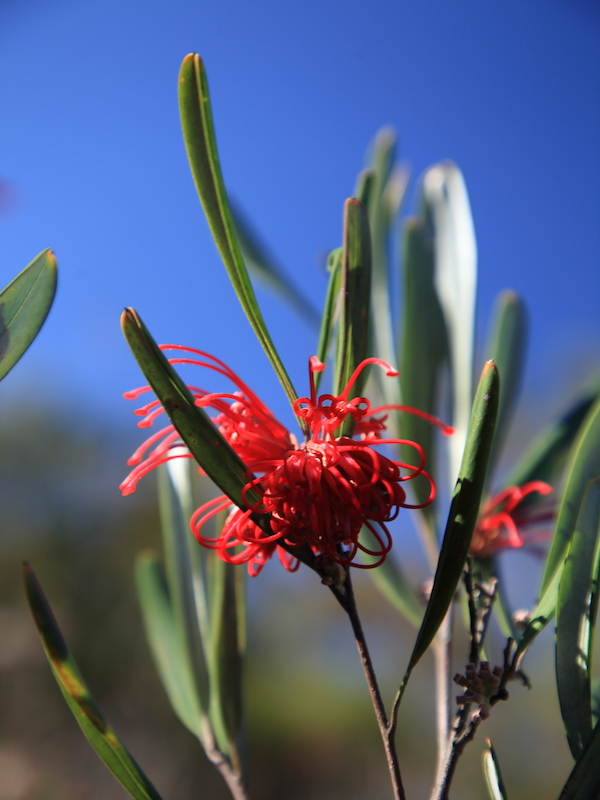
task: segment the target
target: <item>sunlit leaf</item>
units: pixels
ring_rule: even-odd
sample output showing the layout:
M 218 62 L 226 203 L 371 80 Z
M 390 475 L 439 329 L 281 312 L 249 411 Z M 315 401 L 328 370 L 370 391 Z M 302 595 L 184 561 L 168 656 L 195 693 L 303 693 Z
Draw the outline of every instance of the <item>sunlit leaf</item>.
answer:
M 464 453 L 454 494 L 452 501 L 431 594 L 411 657 L 405 683 L 412 669 L 430 645 L 447 612 L 462 574 L 479 511 L 493 439 L 499 398 L 499 383 L 497 370 L 493 362 L 487 362 L 483 370 L 473 405 Z
M 158 793 L 103 717 L 81 675 L 74 660 L 67 647 L 51 609 L 30 566 L 26 564 L 24 568 L 25 586 L 30 607 L 43 644 L 45 653 L 55 678 L 69 707 L 91 745 L 110 771 L 135 800 L 161 800 Z
M 411 217 L 405 224 L 403 250 L 402 336 L 400 363 L 400 375 L 403 403 L 435 416 L 439 409 L 435 406 L 438 400 L 443 367 L 448 357 L 448 349 L 445 324 L 434 283 L 434 263 L 433 240 L 421 220 Z M 404 438 L 417 442 L 422 446 L 427 458 L 427 469 L 435 480 L 435 433 L 432 424 L 415 415 L 404 413 L 400 415 L 400 430 Z M 437 557 L 435 506 L 431 504 L 421 510 L 426 526 L 430 559 Z M 414 481 L 413 489 L 418 503 L 426 503 L 429 488 L 425 481 Z M 413 459 L 412 448 L 406 447 L 403 454 L 406 459 Z
M 265 350 L 291 404 L 297 399 L 297 395 L 271 338 L 259 308 L 238 241 L 222 174 L 216 141 L 207 78 L 202 60 L 198 55 L 190 54 L 183 60 L 179 77 L 179 102 L 184 139 L 194 181 L 214 239 L 240 303 L 259 341 Z
M 456 430 L 455 436 L 448 440 L 450 459 L 450 480 L 454 481 L 460 465 L 471 410 L 475 306 L 477 274 L 477 258 L 475 237 L 467 190 L 460 170 L 452 162 L 443 162 L 428 169 L 422 178 L 422 214 L 434 237 L 435 259 L 435 284 L 446 325 L 449 344 L 453 409 L 452 424 Z
M 57 277 L 57 266 L 53 253 L 48 249 L 41 252 L 13 281 L 0 292 L 0 381 L 8 373 L 25 352 L 35 338 L 47 316 L 55 296 Z
M 590 481 L 600 476 L 600 401 L 597 401 L 580 430 L 572 448 L 567 469 L 567 480 L 556 524 L 555 534 L 547 559 L 541 589 L 542 594 L 552 581 L 556 574 L 562 567 L 575 526 L 576 521 L 587 486 Z
M 345 202 L 341 283 L 341 298 L 333 392 L 334 396 L 340 395 L 357 366 L 367 357 L 369 338 L 369 310 L 371 279 L 371 243 L 368 218 L 364 207 L 360 201 L 351 197 Z M 365 377 L 363 371 L 349 393 L 348 399 L 360 396 Z M 353 419 L 349 414 L 339 430 L 339 435 L 352 435 Z
M 592 732 L 592 723 L 590 665 L 595 620 L 592 614 L 592 602 L 597 590 L 597 578 L 600 525 L 600 478 L 589 484 L 583 499 L 563 570 L 558 592 L 556 619 L 556 665 L 557 685 L 562 717 L 572 754 L 576 760 L 580 757 Z

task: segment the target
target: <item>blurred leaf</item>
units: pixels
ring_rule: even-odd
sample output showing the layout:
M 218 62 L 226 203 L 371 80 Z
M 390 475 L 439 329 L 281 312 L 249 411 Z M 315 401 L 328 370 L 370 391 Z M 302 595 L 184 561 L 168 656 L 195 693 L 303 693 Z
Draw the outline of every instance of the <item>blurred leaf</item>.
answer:
M 136 584 L 146 635 L 157 670 L 172 707 L 181 722 L 201 741 L 204 737 L 204 722 L 196 689 L 187 654 L 183 649 L 176 618 L 169 595 L 164 572 L 158 556 L 149 552 L 142 552 L 136 560 Z
M 524 454 L 511 472 L 506 484 L 520 486 L 533 480 L 540 480 L 552 483 L 560 470 L 564 469 L 565 457 L 590 409 L 600 394 L 600 382 L 596 382 L 574 405 L 561 419 L 547 427 L 533 442 L 526 450 Z
M 434 284 L 434 263 L 433 242 L 422 222 L 416 218 L 410 218 L 405 222 L 404 237 L 402 310 L 401 383 L 403 403 L 432 415 L 437 414 L 436 402 L 438 398 L 443 367 L 448 357 L 448 347 L 444 320 Z M 432 424 L 417 416 L 407 413 L 401 415 L 400 430 L 404 438 L 417 442 L 422 446 L 427 458 L 427 469 L 435 480 L 435 434 Z M 420 511 L 425 522 L 428 539 L 428 552 L 433 561 L 437 556 L 437 542 L 434 505 L 430 504 Z M 418 503 L 425 503 L 430 489 L 425 481 L 415 481 L 413 489 Z M 403 453 L 405 460 L 414 458 L 412 448 L 406 447 Z
M 180 643 L 179 648 L 183 654 L 193 678 L 197 702 L 204 713 L 208 713 L 209 699 L 209 685 L 206 653 L 210 652 L 210 637 L 205 586 L 202 565 L 203 549 L 195 539 L 190 529 L 189 522 L 194 509 L 190 476 L 190 464 L 188 459 L 176 458 L 158 467 L 158 494 L 168 590 Z
M 572 754 L 576 760 L 580 757 L 592 732 L 590 664 L 595 619 L 591 615 L 592 602 L 597 589 L 598 552 L 600 528 L 600 478 L 589 484 L 584 495 L 559 585 L 556 616 L 556 669 L 558 693 L 563 721 Z
M 560 795 L 558 800 L 597 800 L 600 795 L 600 725 L 597 724 L 584 752 L 575 765 Z
M 297 395 L 271 338 L 259 308 L 239 245 L 220 166 L 215 134 L 207 79 L 202 60 L 198 55 L 190 54 L 183 59 L 179 79 L 179 102 L 184 139 L 194 181 L 214 239 L 240 303 L 259 341 L 265 350 L 291 404 L 297 399 Z
M 344 220 L 341 286 L 341 303 L 333 393 L 335 397 L 341 394 L 357 366 L 367 357 L 369 336 L 369 309 L 371 282 L 371 243 L 367 213 L 361 202 L 353 197 L 346 201 L 344 208 Z M 349 414 L 339 430 L 338 436 L 351 436 L 354 425 L 353 417 Z M 360 396 L 365 376 L 362 372 L 349 392 L 348 399 Z
M 396 359 L 394 334 L 390 302 L 390 274 L 388 254 L 391 212 L 385 193 L 395 157 L 397 136 L 391 128 L 382 128 L 376 135 L 369 148 L 368 165 L 372 172 L 372 182 L 368 192 L 367 212 L 371 234 L 372 258 L 371 313 L 371 353 L 394 366 Z M 397 388 L 392 381 L 386 380 L 380 373 L 375 373 L 376 379 L 384 397 L 388 403 L 398 403 Z
M 276 264 L 258 235 L 238 208 L 232 205 L 231 210 L 239 244 L 244 260 L 249 271 L 264 282 L 268 287 L 291 307 L 313 328 L 319 329 L 320 323 L 320 317 L 312 304 Z
M 495 441 L 491 459 L 492 470 L 495 464 L 506 434 L 520 386 L 525 356 L 527 329 L 526 309 L 522 300 L 516 292 L 508 290 L 498 294 L 495 306 L 493 320 L 484 355 L 488 359 L 493 359 L 498 367 L 501 389 Z
M 35 338 L 47 316 L 55 296 L 57 277 L 57 266 L 52 250 L 46 249 L 39 254 L 13 281 L 0 292 L 0 381 L 8 373 L 26 351 Z
M 572 447 L 566 472 L 567 481 L 557 520 L 555 533 L 547 559 L 541 590 L 542 594 L 552 581 L 555 575 L 562 567 L 575 526 L 576 521 L 586 488 L 590 481 L 600 476 L 600 399 L 590 411 Z
M 211 642 L 210 678 L 211 684 L 210 698 L 211 702 L 210 715 L 211 723 L 219 748 L 230 756 L 235 765 L 240 768 L 239 757 L 237 752 L 242 724 L 243 632 L 245 611 L 244 604 L 244 572 L 234 565 L 225 563 L 213 552 L 208 557 L 208 574 L 210 590 Z
M 336 317 L 339 312 L 339 305 L 342 277 L 342 248 L 338 248 L 329 253 L 328 264 L 330 276 L 321 325 L 319 341 L 317 352 L 317 358 L 323 363 L 327 363 L 331 344 Z M 323 372 L 314 374 L 315 389 L 318 389 Z
M 405 684 L 412 669 L 430 645 L 446 614 L 455 594 L 469 550 L 473 531 L 477 521 L 493 439 L 499 396 L 499 383 L 497 370 L 493 362 L 487 362 L 483 370 L 473 405 L 464 453 L 454 494 L 452 501 L 431 594 L 417 638 L 403 684 Z
M 368 209 L 374 187 L 375 177 L 374 171 L 370 168 L 365 168 L 358 175 L 354 191 L 353 196 L 362 202 L 362 203 Z
M 30 566 L 25 563 L 24 568 L 25 586 L 30 607 L 44 647 L 45 653 L 55 678 L 68 705 L 86 737 L 98 755 L 112 773 L 135 800 L 160 800 L 160 796 L 105 720 L 98 708 L 77 667 L 66 645 L 51 609 Z
M 459 469 L 467 432 L 471 405 L 477 266 L 476 242 L 467 191 L 461 172 L 452 162 L 443 162 L 428 169 L 422 178 L 422 215 L 433 234 L 435 245 L 435 286 L 444 316 L 448 336 L 453 407 L 452 423 L 457 432 L 448 442 L 450 457 L 450 480 L 454 481 Z
M 491 800 L 508 800 L 505 788 L 496 754 L 490 740 L 486 740 L 488 749 L 484 752 L 483 767 L 484 765 L 484 772 Z

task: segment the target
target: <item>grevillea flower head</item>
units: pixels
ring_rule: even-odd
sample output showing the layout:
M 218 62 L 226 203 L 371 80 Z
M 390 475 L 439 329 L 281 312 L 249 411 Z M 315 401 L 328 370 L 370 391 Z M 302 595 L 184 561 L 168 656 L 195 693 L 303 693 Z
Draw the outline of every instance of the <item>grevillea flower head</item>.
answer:
M 479 518 L 473 535 L 470 552 L 476 557 L 485 558 L 507 548 L 520 548 L 525 545 L 548 539 L 548 532 L 539 529 L 540 524 L 550 521 L 554 515 L 551 511 L 523 503 L 526 497 L 535 492 L 541 495 L 549 495 L 553 490 L 550 485 L 542 481 L 531 481 L 520 487 L 512 486 L 504 489 L 492 496 L 485 505 Z M 537 529 L 534 533 L 530 530 L 534 525 Z
M 248 482 L 241 492 L 246 508 L 232 508 L 219 535 L 213 538 L 202 532 L 207 521 L 233 505 L 225 494 L 204 504 L 193 514 L 190 525 L 198 541 L 229 563 L 247 563 L 250 575 L 256 575 L 275 551 L 288 571 L 297 570 L 298 562 L 289 551 L 300 545 L 308 545 L 324 565 L 334 563 L 368 569 L 380 565 L 393 545 L 387 524 L 397 517 L 400 508 L 419 508 L 430 503 L 435 495 L 435 484 L 425 469 L 425 456 L 419 444 L 408 440 L 383 438 L 387 410 L 404 410 L 422 416 L 450 435 L 452 429 L 425 413 L 403 406 L 384 406 L 372 409 L 367 398 L 349 396 L 360 373 L 369 363 L 381 367 L 391 376 L 399 375 L 386 362 L 376 358 L 365 359 L 357 368 L 340 395 L 317 395 L 314 374 L 326 368 L 314 355 L 309 361 L 310 396 L 297 399 L 293 408 L 308 430 L 307 440 L 299 443 L 239 377 L 222 362 L 202 351 L 166 344 L 160 349 L 184 351 L 187 355 L 169 359 L 172 364 L 191 364 L 212 370 L 228 378 L 235 386 L 233 393 L 210 393 L 194 386 L 189 387 L 197 406 L 217 412 L 212 421 L 248 468 Z M 133 492 L 141 477 L 158 465 L 181 455 L 192 457 L 180 445 L 178 432 L 170 424 L 149 438 L 127 462 L 135 468 L 120 486 L 123 495 Z M 429 482 L 430 492 L 424 505 L 407 504 L 403 483 L 420 476 Z M 391 460 L 376 449 L 385 444 L 407 445 L 415 449 L 417 465 Z M 134 413 L 145 416 L 138 426 L 149 427 L 163 410 L 156 399 Z M 354 420 L 354 438 L 335 435 L 348 416 Z M 358 539 L 363 525 L 371 532 L 373 544 L 368 547 Z M 255 521 L 267 514 L 271 533 L 266 533 Z M 124 395 L 133 400 L 150 388 L 145 386 Z M 357 560 L 360 553 L 368 555 L 370 564 Z

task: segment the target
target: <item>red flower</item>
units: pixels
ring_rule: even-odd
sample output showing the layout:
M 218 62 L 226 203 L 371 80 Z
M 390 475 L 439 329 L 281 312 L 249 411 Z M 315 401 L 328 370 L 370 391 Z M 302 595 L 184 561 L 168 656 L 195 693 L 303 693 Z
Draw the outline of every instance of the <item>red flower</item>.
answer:
M 309 361 L 310 395 L 294 402 L 294 412 L 306 423 L 310 438 L 300 444 L 278 421 L 257 396 L 222 362 L 199 350 L 166 344 L 162 350 L 180 350 L 199 357 L 172 358 L 169 362 L 192 364 L 211 369 L 229 378 L 238 390 L 230 394 L 212 393 L 189 386 L 198 406 L 215 410 L 214 423 L 247 466 L 250 478 L 243 491 L 244 496 L 252 489 L 260 494 L 260 500 L 243 509 L 233 508 L 220 534 L 214 538 L 202 535 L 204 523 L 233 504 L 225 494 L 199 507 L 191 519 L 191 528 L 200 543 L 215 550 L 228 563 L 247 563 L 250 575 L 256 575 L 276 549 L 285 568 L 293 572 L 299 564 L 278 542 L 282 541 L 292 547 L 307 543 L 324 563 L 336 562 L 342 565 L 368 568 L 381 565 L 393 543 L 386 524 L 396 518 L 400 508 L 420 508 L 407 503 L 402 483 L 421 475 L 431 483 L 427 505 L 435 496 L 435 484 L 424 468 L 425 458 L 422 448 L 410 440 L 381 438 L 386 417 L 374 415 L 393 408 L 417 414 L 442 428 L 446 435 L 453 430 L 421 411 L 401 406 L 383 406 L 372 410 L 366 397 L 347 398 L 361 371 L 369 364 L 379 365 L 391 376 L 399 374 L 377 357 L 366 359 L 358 366 L 341 395 L 316 395 L 314 374 L 326 368 L 314 355 Z M 166 427 L 147 440 L 127 462 L 136 466 L 120 487 L 124 495 L 133 492 L 139 479 L 150 470 L 174 457 L 191 457 L 189 453 L 177 451 L 179 435 L 172 425 Z M 418 466 L 389 459 L 374 448 L 387 444 L 411 445 L 418 453 Z M 146 416 L 138 425 L 147 428 L 162 411 L 157 399 L 134 413 Z M 347 436 L 334 435 L 349 414 L 354 419 L 356 440 Z M 363 524 L 373 533 L 376 544 L 371 550 L 358 540 Z M 272 535 L 267 535 L 250 517 L 268 513 Z M 355 560 L 360 550 L 375 559 L 370 565 Z M 128 399 L 136 398 L 150 387 L 144 387 L 125 394 Z
M 487 557 L 505 548 L 521 548 L 526 544 L 547 539 L 547 532 L 525 533 L 524 528 L 551 520 L 554 515 L 548 510 L 532 514 L 530 506 L 520 507 L 523 500 L 534 491 L 543 496 L 554 491 L 550 485 L 541 481 L 532 481 L 520 487 L 515 486 L 506 488 L 494 495 L 486 504 L 475 528 L 470 551 L 472 555 L 482 558 Z

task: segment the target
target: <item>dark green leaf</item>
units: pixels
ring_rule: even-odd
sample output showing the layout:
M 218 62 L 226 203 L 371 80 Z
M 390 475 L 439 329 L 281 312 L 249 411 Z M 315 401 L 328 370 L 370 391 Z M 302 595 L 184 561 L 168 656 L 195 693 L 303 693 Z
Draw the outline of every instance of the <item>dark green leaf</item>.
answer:
M 516 292 L 508 290 L 503 292 L 497 297 L 493 321 L 485 351 L 485 358 L 494 360 L 499 372 L 501 384 L 500 401 L 495 441 L 491 460 L 492 468 L 496 461 L 507 430 L 520 386 L 525 354 L 527 331 L 527 321 L 524 303 Z
M 593 584 L 597 578 L 598 551 L 600 528 L 600 478 L 589 484 L 583 499 L 563 570 L 558 592 L 556 618 L 556 669 L 558 693 L 563 721 L 572 754 L 576 760 L 580 757 L 592 732 L 591 688 L 589 660 L 591 653 L 595 620 L 591 618 L 592 601 L 598 587 Z
M 548 556 L 542 583 L 541 592 L 543 593 L 552 581 L 557 572 L 561 570 L 574 529 L 578 513 L 589 481 L 600 476 L 600 400 L 590 411 L 586 421 L 583 425 L 572 448 L 567 469 L 567 481 L 557 520 L 554 538 Z
M 491 800 L 508 800 L 505 788 L 496 754 L 490 740 L 486 740 L 488 749 L 484 752 L 484 772 Z
M 596 724 L 593 734 L 589 741 L 585 750 L 575 765 L 560 795 L 558 800 L 597 800 L 600 795 L 600 724 Z
M 371 279 L 371 244 L 368 219 L 365 208 L 359 200 L 351 198 L 346 201 L 344 209 L 344 220 L 340 318 L 337 342 L 336 367 L 333 385 L 334 397 L 341 394 L 357 366 L 367 357 L 369 334 L 369 310 Z M 350 391 L 348 400 L 360 395 L 364 381 L 364 371 L 359 376 Z M 339 430 L 339 435 L 352 435 L 353 419 L 349 414 Z
M 51 609 L 31 568 L 26 564 L 24 568 L 25 587 L 31 610 L 43 644 L 46 655 L 55 678 L 67 703 L 86 737 L 98 755 L 116 778 L 136 800 L 160 800 L 160 796 L 103 717 L 83 679 L 66 645 Z
M 431 595 L 410 661 L 405 682 L 412 669 L 430 645 L 447 612 L 462 574 L 479 511 L 493 439 L 499 396 L 499 383 L 497 370 L 493 362 L 487 362 L 483 370 L 473 405 L 464 453 L 445 531 Z
M 279 268 L 256 232 L 234 204 L 231 208 L 236 231 L 242 254 L 248 270 L 265 283 L 273 292 L 277 294 L 296 311 L 313 328 L 319 329 L 321 319 L 310 301 L 306 298 L 302 292 L 288 277 L 283 270 Z
M 184 139 L 194 181 L 214 239 L 240 303 L 259 341 L 267 354 L 291 404 L 297 399 L 297 395 L 271 338 L 259 308 L 238 241 L 221 170 L 215 135 L 207 78 L 201 58 L 194 54 L 189 54 L 182 63 L 179 79 L 179 102 Z
M 57 266 L 53 253 L 48 249 L 41 252 L 13 281 L 0 292 L 0 381 L 8 373 L 25 352 L 35 338 L 48 314 L 54 298 L 57 279 Z

